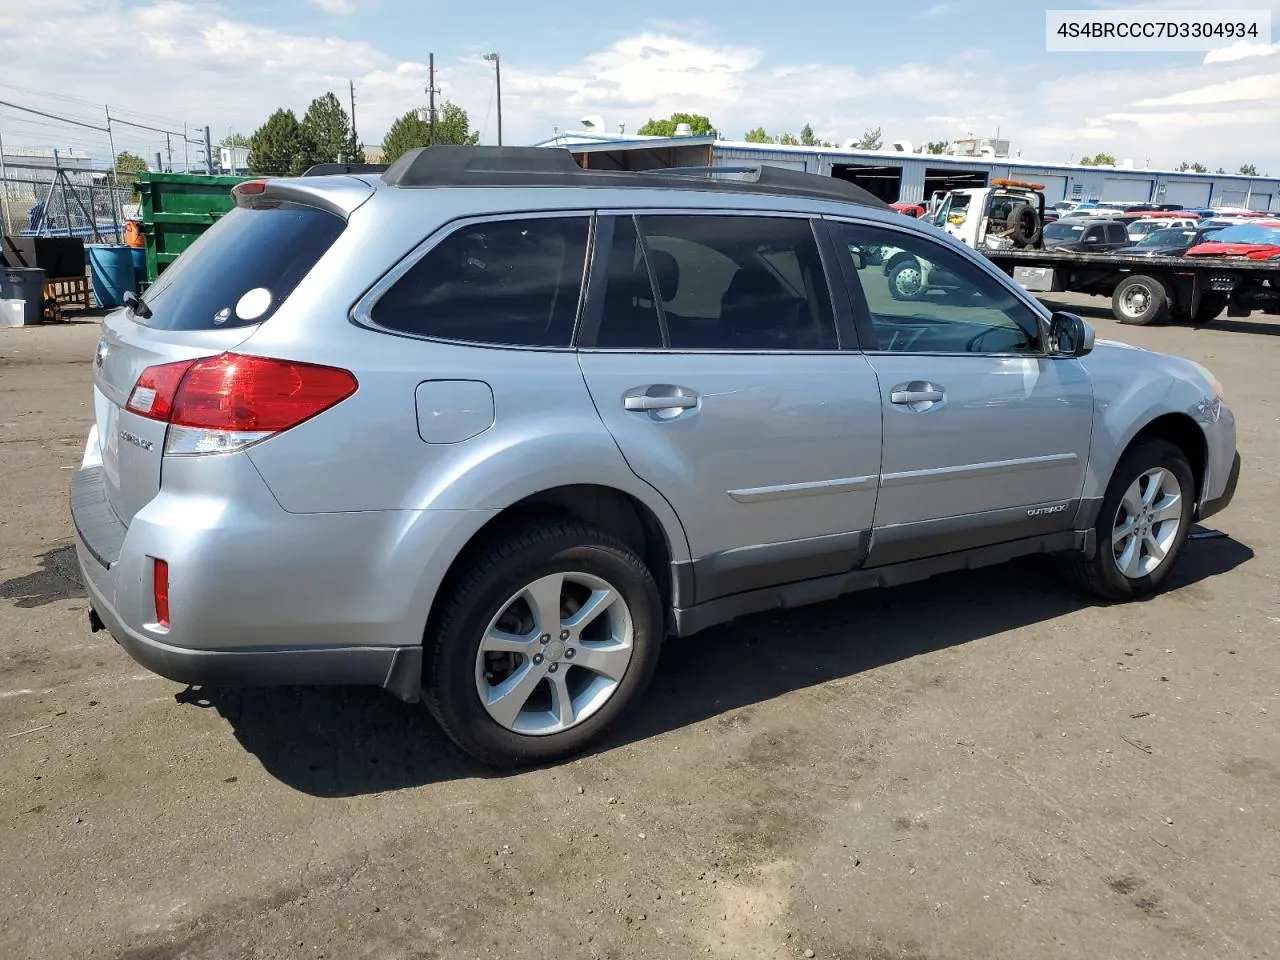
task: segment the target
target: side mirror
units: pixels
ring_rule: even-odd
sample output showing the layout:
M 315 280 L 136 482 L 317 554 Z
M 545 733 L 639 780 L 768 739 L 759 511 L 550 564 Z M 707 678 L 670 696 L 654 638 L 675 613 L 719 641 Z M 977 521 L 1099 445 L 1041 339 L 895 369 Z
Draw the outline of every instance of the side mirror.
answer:
M 1049 328 L 1049 351 L 1053 356 L 1068 357 L 1083 357 L 1092 351 L 1095 344 L 1096 334 L 1093 326 L 1076 314 L 1062 311 L 1052 313 Z

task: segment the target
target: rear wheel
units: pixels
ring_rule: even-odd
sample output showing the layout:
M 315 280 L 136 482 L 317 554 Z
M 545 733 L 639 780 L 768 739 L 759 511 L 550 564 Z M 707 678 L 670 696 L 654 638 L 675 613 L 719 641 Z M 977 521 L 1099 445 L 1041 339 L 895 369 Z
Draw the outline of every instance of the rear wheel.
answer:
M 1136 325 L 1147 325 L 1159 321 L 1167 315 L 1169 304 L 1168 295 L 1162 283 L 1148 276 L 1135 275 L 1126 278 L 1114 290 L 1112 299 L 1114 316 L 1122 323 Z
M 662 637 L 662 612 L 656 584 L 641 560 L 625 544 L 585 524 L 565 521 L 525 529 L 480 556 L 448 597 L 429 651 L 430 662 L 423 699 L 446 733 L 463 749 L 485 763 L 507 767 L 555 760 L 584 749 L 640 698 L 656 665 Z
M 1092 559 L 1076 561 L 1068 568 L 1074 580 L 1087 590 L 1108 599 L 1125 601 L 1154 592 L 1173 567 L 1186 540 L 1194 507 L 1195 483 L 1190 464 L 1181 450 L 1166 441 L 1154 439 L 1140 442 L 1123 456 L 1114 473 L 1103 501 L 1096 527 L 1096 553 Z
M 1211 292 L 1202 294 L 1199 306 L 1192 318 L 1194 322 L 1201 323 L 1210 322 L 1218 317 L 1227 306 L 1228 294 Z

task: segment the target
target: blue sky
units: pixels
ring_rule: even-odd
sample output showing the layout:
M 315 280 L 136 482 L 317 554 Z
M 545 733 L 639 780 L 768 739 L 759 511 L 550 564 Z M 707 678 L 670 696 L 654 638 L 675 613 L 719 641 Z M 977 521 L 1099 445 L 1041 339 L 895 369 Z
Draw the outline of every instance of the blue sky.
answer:
M 842 140 L 879 125 L 886 139 L 928 140 L 1000 133 L 1029 159 L 1064 161 L 1100 151 L 1160 167 L 1191 159 L 1231 169 L 1246 161 L 1280 174 L 1280 47 L 1265 42 L 1196 54 L 1049 54 L 1044 49 L 1044 4 L 913 0 L 885 3 L 813 0 L 793 6 L 760 0 L 651 1 L 642 5 L 560 0 L 478 3 L 455 0 L 298 0 L 269 4 L 222 0 L 0 0 L 0 98 L 91 121 L 104 100 L 119 115 L 163 127 L 209 123 L 216 140 L 230 130 L 250 132 L 279 104 L 302 112 L 312 96 L 356 82 L 358 128 L 364 142 L 378 143 L 392 118 L 424 102 L 427 52 L 434 52 L 442 94 L 467 109 L 488 143 L 496 137 L 492 68 L 480 56 L 491 49 L 502 54 L 505 141 L 534 142 L 593 113 L 633 131 L 649 117 L 681 110 L 705 113 L 730 138 L 762 124 L 772 133 L 795 132 L 807 121 L 826 139 Z M 92 148 L 101 134 L 0 109 L 0 135 L 10 142 Z M 1076 0 L 1051 6 L 1210 7 L 1210 2 Z M 163 147 L 163 136 L 132 128 L 117 146 L 144 151 Z

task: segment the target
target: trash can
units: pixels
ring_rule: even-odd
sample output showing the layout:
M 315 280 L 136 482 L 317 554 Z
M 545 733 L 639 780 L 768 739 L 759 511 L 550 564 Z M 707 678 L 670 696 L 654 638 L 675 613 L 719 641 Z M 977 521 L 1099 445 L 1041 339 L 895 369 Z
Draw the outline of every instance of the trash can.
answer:
M 99 307 L 112 308 L 122 306 L 126 292 L 137 292 L 131 248 L 125 245 L 86 245 L 94 299 Z
M 41 268 L 5 268 L 0 274 L 0 300 L 25 300 L 23 325 L 37 325 L 43 322 L 42 306 L 46 281 L 46 272 Z

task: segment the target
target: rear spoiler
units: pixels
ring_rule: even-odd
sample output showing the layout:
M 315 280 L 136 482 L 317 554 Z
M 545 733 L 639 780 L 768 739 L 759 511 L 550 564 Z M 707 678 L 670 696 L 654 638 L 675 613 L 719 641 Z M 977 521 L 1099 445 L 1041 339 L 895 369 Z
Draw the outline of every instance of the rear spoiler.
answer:
M 355 163 L 320 163 L 309 168 L 301 175 L 305 177 L 375 173 L 380 174 L 386 171 L 389 165 L 385 164 Z

